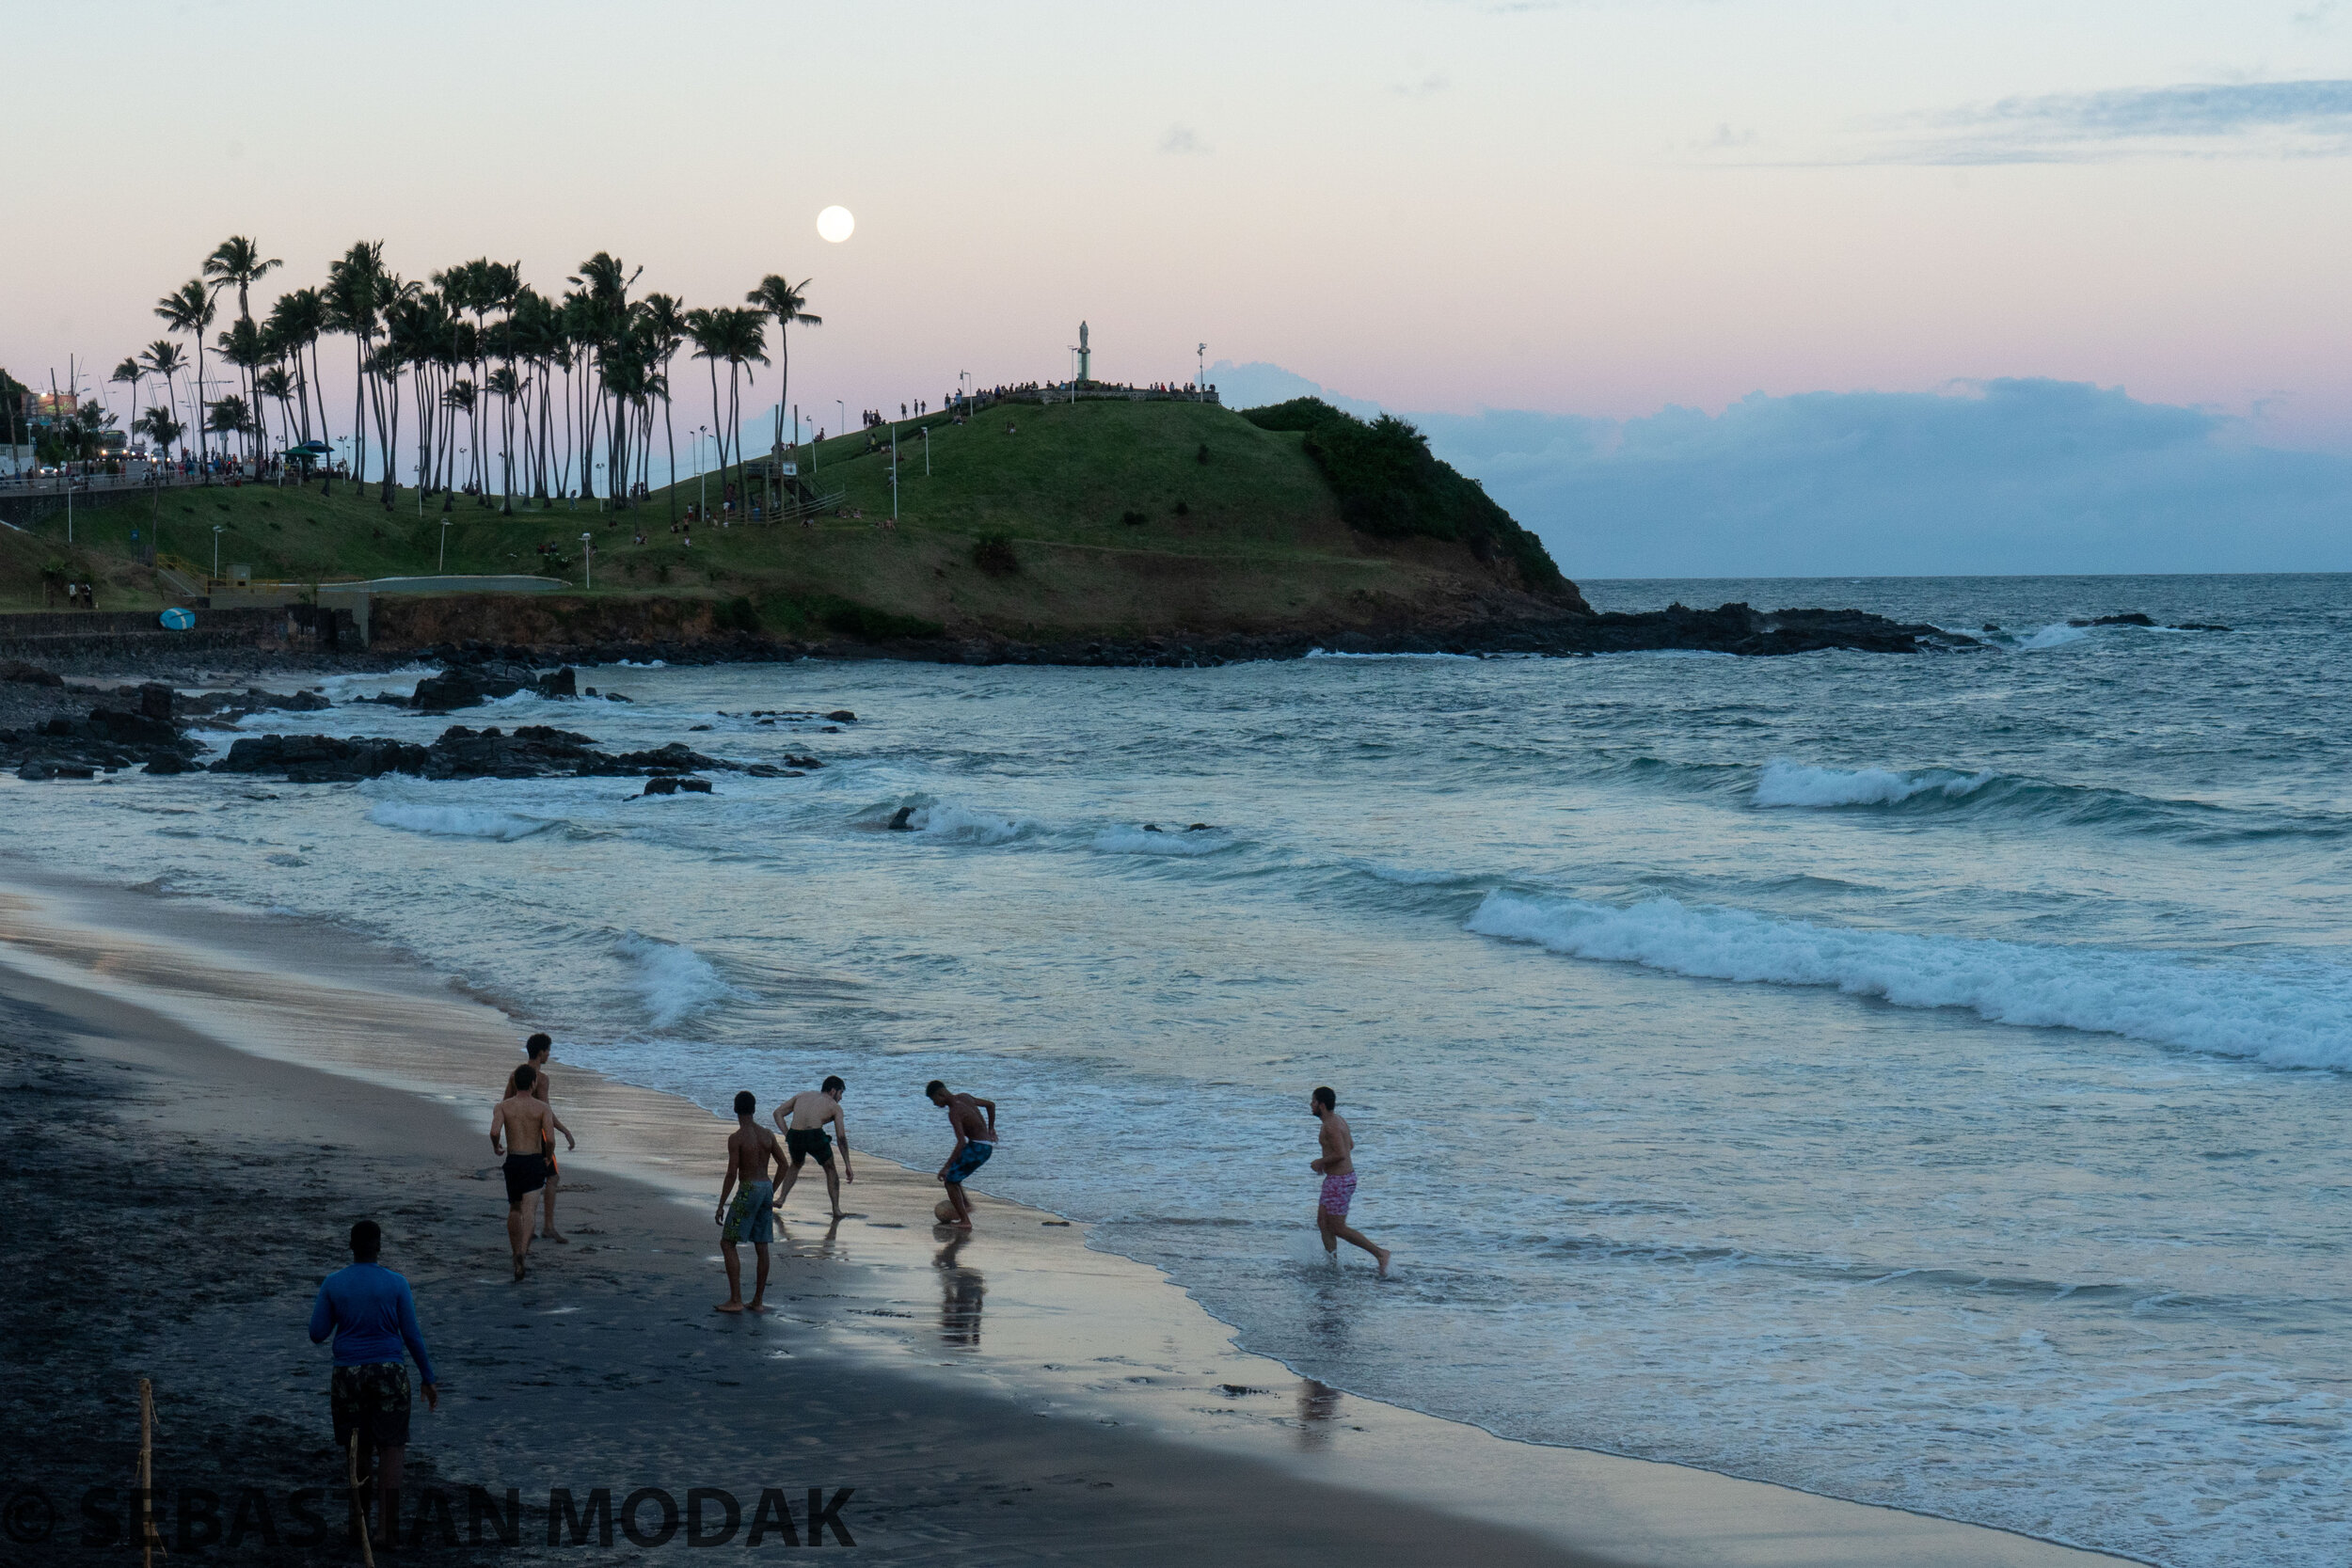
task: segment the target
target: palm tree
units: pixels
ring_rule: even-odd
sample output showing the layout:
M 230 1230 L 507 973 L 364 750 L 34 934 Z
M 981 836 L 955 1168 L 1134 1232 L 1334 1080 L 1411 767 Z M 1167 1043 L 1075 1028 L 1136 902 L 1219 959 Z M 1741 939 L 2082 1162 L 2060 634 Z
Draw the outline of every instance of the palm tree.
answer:
M 263 259 L 256 243 L 248 237 L 232 236 L 221 243 L 202 263 L 201 274 L 215 293 L 232 285 L 237 291 L 240 322 L 250 327 L 252 324 L 248 294 L 251 284 L 283 263 L 278 259 Z M 259 366 L 246 365 L 248 380 Z
M 379 312 L 389 301 L 388 279 L 381 262 L 382 242 L 358 242 L 329 267 L 321 329 L 350 335 L 355 344 L 354 421 L 352 480 L 363 487 L 366 450 L 363 410 L 371 402 L 381 446 L 384 430 L 382 386 L 370 369 L 373 340 L 380 324 Z M 390 451 L 384 448 L 389 484 Z
M 130 386 L 129 404 L 134 415 L 134 422 L 131 428 L 135 429 L 135 421 L 138 405 L 138 388 L 147 370 L 135 356 L 128 356 L 112 372 L 109 377 L 110 384 Z
M 154 441 L 159 451 L 166 451 L 183 435 L 183 426 L 167 407 L 151 407 L 132 426 L 133 431 L 145 433 Z
M 199 280 L 191 279 L 178 290 L 162 297 L 153 313 L 165 321 L 172 330 L 186 333 L 194 339 L 197 348 L 196 370 L 197 392 L 194 404 L 199 411 L 202 405 L 203 370 L 203 333 L 211 326 L 215 315 L 215 300 Z M 199 421 L 199 464 L 208 459 L 208 449 L 203 439 L 203 427 Z
M 714 421 L 719 431 L 721 466 L 723 478 L 730 437 L 737 448 L 737 480 L 740 483 L 739 380 L 749 365 L 769 363 L 764 352 L 765 312 L 752 309 L 723 309 L 692 310 L 687 317 L 688 335 L 696 344 L 693 356 L 709 361 L 712 385 Z M 723 358 L 730 366 L 727 415 L 721 416 L 715 365 Z
M 186 368 L 186 362 L 181 347 L 167 340 L 155 340 L 139 356 L 148 372 L 163 377 L 167 384 L 167 404 L 177 404 L 173 378 Z M 175 431 L 182 429 L 175 421 Z
M 796 286 L 780 275 L 769 275 L 745 299 L 775 320 L 779 329 L 780 388 L 774 424 L 773 451 L 783 448 L 784 424 L 788 395 L 788 327 L 794 324 L 814 326 L 822 325 L 822 318 L 806 312 L 805 292 L 812 279 L 805 278 Z
M 262 333 L 249 319 L 240 319 L 219 335 L 215 346 L 222 358 L 241 370 L 249 387 L 252 378 L 270 358 Z M 239 398 L 240 405 L 246 405 L 246 399 Z
M 254 378 L 258 395 L 276 401 L 279 407 L 282 430 L 282 445 L 294 445 L 294 414 L 292 406 L 296 391 L 295 382 L 281 363 L 266 370 Z
M 685 314 L 677 298 L 657 292 L 647 295 L 643 304 L 642 325 L 650 361 L 660 366 L 653 386 L 661 401 L 669 457 L 671 521 L 675 522 L 677 509 L 675 437 L 669 367 L 685 341 Z

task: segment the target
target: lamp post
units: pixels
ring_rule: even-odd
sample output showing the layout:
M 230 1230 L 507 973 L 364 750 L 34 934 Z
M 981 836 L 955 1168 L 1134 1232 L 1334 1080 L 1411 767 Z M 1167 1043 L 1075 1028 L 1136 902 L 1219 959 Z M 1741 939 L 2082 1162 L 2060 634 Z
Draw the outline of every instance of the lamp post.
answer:
M 966 405 L 967 411 L 970 400 L 969 383 L 970 375 L 968 371 L 959 371 L 958 376 L 961 399 Z
M 836 405 L 840 413 L 839 425 L 836 431 L 836 436 L 845 436 L 847 428 L 846 421 L 846 400 L 836 399 Z
M 584 588 L 593 590 L 593 534 L 584 531 L 580 536 L 583 547 Z
M 224 531 L 224 526 L 216 524 L 212 527 L 215 542 L 215 558 L 212 578 L 216 582 L 219 578 L 219 554 L 220 535 Z
M 703 451 L 703 443 L 708 433 L 708 426 L 697 426 L 696 431 L 695 461 L 698 470 L 699 483 L 698 519 L 707 519 L 707 467 Z
M 1204 396 L 1206 388 L 1205 377 L 1205 341 L 1197 345 L 1197 374 L 1195 388 L 1196 394 Z
M 897 429 L 895 422 L 891 425 L 890 447 L 890 474 L 893 508 L 892 515 L 892 528 L 896 531 L 899 518 L 898 483 L 898 453 L 897 440 Z
M 925 425 L 922 430 L 925 442 L 926 467 L 926 477 L 930 477 L 931 472 L 930 445 L 930 425 Z
M 446 546 L 448 531 L 453 519 L 445 517 L 441 520 L 439 556 L 437 569 L 445 573 L 446 567 Z

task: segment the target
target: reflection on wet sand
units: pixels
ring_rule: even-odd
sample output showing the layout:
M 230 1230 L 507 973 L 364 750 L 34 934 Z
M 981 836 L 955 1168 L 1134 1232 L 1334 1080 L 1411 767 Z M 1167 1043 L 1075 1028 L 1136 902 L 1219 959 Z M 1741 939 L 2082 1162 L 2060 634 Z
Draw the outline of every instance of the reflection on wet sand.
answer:
M 779 1217 L 776 1227 L 779 1235 L 790 1249 L 791 1256 L 830 1260 L 837 1257 L 837 1235 L 842 1222 L 840 1217 L 834 1218 L 828 1223 L 819 1238 L 808 1245 L 794 1240 L 787 1224 Z
M 1301 1379 L 1296 1393 L 1300 1449 L 1311 1451 L 1325 1448 L 1332 1438 L 1332 1424 L 1340 1419 L 1343 1396 L 1341 1390 L 1311 1379 Z
M 981 1341 L 980 1331 L 982 1306 L 986 1294 L 984 1277 L 978 1270 L 960 1265 L 958 1259 L 962 1249 L 971 1240 L 970 1232 L 955 1232 L 933 1258 L 933 1266 L 942 1273 L 941 1337 L 943 1343 L 958 1348 L 977 1349 Z

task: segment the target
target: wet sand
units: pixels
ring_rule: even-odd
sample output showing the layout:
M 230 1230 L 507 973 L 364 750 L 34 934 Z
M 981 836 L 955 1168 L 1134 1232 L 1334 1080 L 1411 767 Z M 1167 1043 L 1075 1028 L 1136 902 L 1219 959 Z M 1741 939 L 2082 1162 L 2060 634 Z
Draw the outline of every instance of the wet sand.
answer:
M 766 1319 L 725 1317 L 712 1212 L 726 1122 L 684 1101 L 558 1065 L 558 1110 L 581 1139 L 558 1212 L 570 1246 L 534 1245 L 531 1279 L 508 1280 L 501 1193 L 484 1127 L 523 1027 L 378 949 L 335 932 L 0 869 L 0 995 L 8 1054 L 6 1200 L 24 1220 L 0 1231 L 11 1289 L 0 1325 L 21 1369 L 0 1399 L 8 1451 L 59 1456 L 26 1469 L 72 1535 L 85 1487 L 131 1484 L 137 1376 L 158 1387 L 157 1485 L 269 1493 L 332 1484 L 340 1467 L 326 1420 L 326 1355 L 301 1332 L 318 1278 L 346 1260 L 341 1236 L 358 1216 L 386 1226 L 386 1263 L 410 1275 L 444 1387 L 438 1414 L 417 1410 L 409 1490 L 453 1489 L 461 1539 L 465 1485 L 521 1495 L 521 1547 L 443 1550 L 437 1560 L 651 1560 L 686 1544 L 546 1547 L 548 1492 L 724 1489 L 749 1514 L 772 1487 L 803 1523 L 809 1488 L 853 1489 L 840 1518 L 866 1554 L 910 1563 L 1274 1561 L 1696 1564 L 2060 1564 L 2115 1560 L 1997 1532 L 1658 1464 L 1519 1443 L 1326 1388 L 1233 1347 L 1232 1333 L 1151 1268 L 1086 1248 L 1084 1227 L 982 1197 L 977 1233 L 961 1241 L 930 1223 L 935 1182 L 868 1154 L 834 1226 L 814 1166 L 789 1200 Z M 1359 1268 L 1330 1287 L 1334 1309 L 1375 1283 Z M 224 1560 L 273 1560 L 248 1543 Z

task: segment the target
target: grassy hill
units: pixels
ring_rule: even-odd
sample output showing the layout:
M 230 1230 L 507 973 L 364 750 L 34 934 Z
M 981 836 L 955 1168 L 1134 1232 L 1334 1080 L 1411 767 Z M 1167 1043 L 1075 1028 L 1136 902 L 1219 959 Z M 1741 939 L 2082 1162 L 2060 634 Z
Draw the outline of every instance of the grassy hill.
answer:
M 665 491 L 628 512 L 565 502 L 507 517 L 462 495 L 448 512 L 404 490 L 391 509 L 352 488 L 179 488 L 161 498 L 161 550 L 209 570 L 217 528 L 221 565 L 247 563 L 257 577 L 300 580 L 434 572 L 446 522 L 448 572 L 534 572 L 564 578 L 594 600 L 651 595 L 723 600 L 733 624 L 780 634 L 928 632 L 1028 639 L 1351 627 L 1435 626 L 1581 606 L 1571 584 L 1531 589 L 1519 558 L 1444 538 L 1379 535 L 1351 525 L 1303 430 L 1266 429 L 1216 404 L 1091 402 L 998 407 L 960 427 L 938 416 L 902 427 L 895 530 L 889 465 L 862 434 L 828 440 L 813 456 L 814 483 L 864 517 L 692 530 L 691 545 L 668 529 L 674 500 Z M 131 531 L 151 526 L 143 499 L 78 512 L 73 549 L 65 548 L 63 516 L 44 517 L 29 534 L 0 532 L 0 606 L 38 608 L 44 565 L 100 584 L 100 609 L 160 608 L 171 595 L 136 560 Z M 595 537 L 594 590 L 582 585 L 580 533 Z M 678 512 L 702 495 L 701 481 L 677 485 Z

